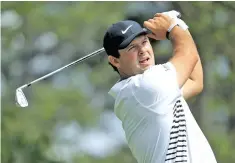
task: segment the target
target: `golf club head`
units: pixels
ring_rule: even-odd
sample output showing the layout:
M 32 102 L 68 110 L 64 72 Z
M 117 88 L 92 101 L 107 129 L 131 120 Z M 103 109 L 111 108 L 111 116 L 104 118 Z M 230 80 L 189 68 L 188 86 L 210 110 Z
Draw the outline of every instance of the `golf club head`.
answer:
M 16 104 L 21 107 L 27 107 L 28 106 L 28 102 L 22 90 L 23 89 L 18 88 L 17 90 L 16 88 L 16 97 L 15 95 Z

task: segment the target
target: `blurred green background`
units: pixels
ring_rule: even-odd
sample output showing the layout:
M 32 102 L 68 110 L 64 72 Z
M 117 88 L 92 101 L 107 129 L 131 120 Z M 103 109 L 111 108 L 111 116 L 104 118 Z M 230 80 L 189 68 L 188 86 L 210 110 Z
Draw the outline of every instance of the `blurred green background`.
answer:
M 1 2 L 1 113 L 1 163 L 8 163 L 132 163 L 136 163 L 127 146 L 120 121 L 116 118 L 113 112 L 113 100 L 107 93 L 112 86 L 120 77 L 116 74 L 108 64 L 107 57 L 105 53 L 63 71 L 24 90 L 30 105 L 26 108 L 19 108 L 14 105 L 15 88 L 44 75 L 102 47 L 103 36 L 108 26 L 120 20 L 129 19 L 135 20 L 142 24 L 144 20 L 151 18 L 155 13 L 174 9 L 180 11 L 183 19 L 189 26 L 198 48 L 203 64 L 205 81 L 203 93 L 188 101 L 192 111 L 196 119 L 211 145 L 219 163 L 235 163 L 235 157 L 235 55 L 234 49 L 235 37 L 235 2 Z M 156 57 L 156 63 L 166 62 L 172 54 L 171 42 L 167 41 L 152 41 Z

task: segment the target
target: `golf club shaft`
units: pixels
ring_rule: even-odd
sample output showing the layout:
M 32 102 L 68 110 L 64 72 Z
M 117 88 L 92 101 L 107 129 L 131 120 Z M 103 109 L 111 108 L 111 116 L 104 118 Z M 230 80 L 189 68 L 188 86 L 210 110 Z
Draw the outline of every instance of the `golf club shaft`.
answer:
M 42 80 L 48 77 L 53 75 L 58 72 L 62 70 L 75 64 L 87 59 L 96 55 L 99 54 L 104 51 L 104 48 L 102 48 L 98 50 L 93 52 L 93 53 L 87 55 L 81 58 L 66 65 L 52 72 L 37 79 L 31 82 L 20 87 L 22 89 L 26 87 L 28 87 L 32 85 L 32 84 Z

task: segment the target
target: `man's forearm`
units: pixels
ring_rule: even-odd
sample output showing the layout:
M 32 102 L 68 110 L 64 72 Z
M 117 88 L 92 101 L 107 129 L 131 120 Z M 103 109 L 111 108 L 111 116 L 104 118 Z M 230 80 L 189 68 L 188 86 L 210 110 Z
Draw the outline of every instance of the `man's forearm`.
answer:
M 173 47 L 173 56 L 170 60 L 171 64 L 172 62 L 175 67 L 177 72 L 177 78 L 180 88 L 185 84 L 189 77 L 192 73 L 198 60 L 198 53 L 194 42 L 192 37 L 186 33 L 187 32 L 183 30 L 179 27 L 175 27 L 170 34 L 171 40 Z
M 190 76 L 189 75 L 189 79 L 186 82 L 183 87 L 183 95 L 185 99 L 187 99 L 194 96 L 198 95 L 203 89 L 203 70 L 199 54 L 198 57 L 198 61 L 195 66 Z M 189 31 L 186 32 L 190 35 Z
M 199 81 L 197 82 L 203 83 L 203 71 L 201 62 L 200 57 L 201 56 L 197 55 L 198 56 L 198 60 L 189 78 L 190 79 L 194 81 Z M 190 30 L 186 30 L 186 33 L 191 36 L 190 32 L 188 31 Z

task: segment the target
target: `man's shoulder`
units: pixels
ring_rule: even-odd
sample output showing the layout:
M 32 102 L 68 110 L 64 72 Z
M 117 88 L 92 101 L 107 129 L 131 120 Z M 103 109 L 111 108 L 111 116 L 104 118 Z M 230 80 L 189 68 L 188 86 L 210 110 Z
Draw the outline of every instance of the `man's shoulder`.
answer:
M 129 88 L 131 83 L 133 79 L 133 77 L 132 77 L 125 79 L 121 80 L 121 79 L 116 82 L 112 87 L 108 93 L 113 97 L 116 98 L 117 95 L 120 94 L 121 91 L 124 90 L 125 90 Z
M 121 97 L 129 95 L 134 95 L 134 96 L 143 98 L 143 96 L 146 96 L 155 95 L 163 91 L 168 89 L 167 87 L 171 88 L 170 87 L 172 86 L 168 86 L 173 82 L 171 75 L 172 77 L 172 73 L 168 74 L 172 69 L 172 67 L 169 63 L 156 65 L 150 67 L 141 74 L 138 74 L 122 80 L 120 80 L 110 89 L 109 94 L 115 98 L 115 100 L 118 95 L 121 95 Z
M 151 92 L 157 89 L 158 85 L 161 85 L 161 80 L 158 80 L 158 79 L 163 77 L 163 71 L 167 71 L 169 69 L 166 64 L 165 68 L 164 65 L 155 65 L 148 68 L 148 69 L 143 72 L 145 73 L 135 75 L 128 78 L 118 80 L 113 86 L 110 90 L 109 93 L 111 95 L 115 98 L 120 92 L 125 92 L 132 91 L 132 93 L 137 94 L 142 94 L 146 91 L 151 91 Z

